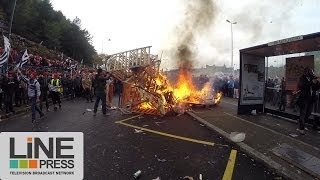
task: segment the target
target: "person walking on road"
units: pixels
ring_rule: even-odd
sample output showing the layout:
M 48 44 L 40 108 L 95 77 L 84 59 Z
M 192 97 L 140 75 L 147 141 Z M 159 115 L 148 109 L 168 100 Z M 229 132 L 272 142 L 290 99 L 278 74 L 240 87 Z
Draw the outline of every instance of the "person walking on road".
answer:
M 20 75 L 22 79 L 26 84 L 27 82 L 28 88 L 28 96 L 30 100 L 31 104 L 32 118 L 32 123 L 34 124 L 36 121 L 36 110 L 39 114 L 41 119 L 42 118 L 44 117 L 44 114 L 37 105 L 37 101 L 41 95 L 40 84 L 36 79 L 36 73 L 34 72 L 32 72 L 30 78 L 31 79 L 26 78 L 25 76 L 20 73 Z
M 61 102 L 60 97 L 61 87 L 60 80 L 58 74 L 54 74 L 52 79 L 51 80 L 49 85 L 50 89 L 50 93 L 51 95 L 54 108 L 55 112 L 57 109 L 56 104 L 58 103 L 60 109 L 61 107 Z
M 85 92 L 86 99 L 89 104 L 89 99 L 91 103 L 92 101 L 93 103 L 91 91 L 92 89 L 92 82 L 91 78 L 89 74 L 86 74 L 88 75 L 84 75 L 86 76 L 82 78 L 82 86 Z
M 97 75 L 96 75 L 94 80 L 94 84 L 96 99 L 94 106 L 94 116 L 96 116 L 97 110 L 99 103 L 100 99 L 102 102 L 102 111 L 104 115 L 111 115 L 106 113 L 106 94 L 105 92 L 106 82 L 109 78 L 110 77 L 106 77 L 103 72 L 102 69 L 98 69 L 97 71 Z
M 43 103 L 45 102 L 47 112 L 49 111 L 48 94 L 49 89 L 48 86 L 48 80 L 47 75 L 49 75 L 45 72 L 41 74 L 40 75 L 38 79 L 39 84 L 40 82 L 40 88 L 41 92 L 40 99 L 40 108 L 41 112 L 43 108 Z
M 319 86 L 319 82 L 315 76 L 312 69 L 308 68 L 305 68 L 304 71 L 303 75 L 299 78 L 298 87 L 299 91 L 299 98 L 298 103 L 300 108 L 299 127 L 297 130 L 298 131 L 302 134 L 305 134 L 304 130 L 305 128 L 305 123 L 308 119 L 311 114 L 313 105 L 313 100 L 312 91 L 315 90 L 316 86 Z

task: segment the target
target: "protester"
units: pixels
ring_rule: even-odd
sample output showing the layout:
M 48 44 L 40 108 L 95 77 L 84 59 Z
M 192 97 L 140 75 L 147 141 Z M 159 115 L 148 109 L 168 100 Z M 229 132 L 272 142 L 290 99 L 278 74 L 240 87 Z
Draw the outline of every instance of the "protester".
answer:
M 15 88 L 16 88 L 12 73 L 8 73 L 8 78 L 5 78 L 4 81 L 3 90 L 5 94 L 5 101 L 6 113 L 12 112 L 13 113 L 14 113 L 13 106 L 13 96 L 15 92 Z
M 82 86 L 85 92 L 85 96 L 88 103 L 89 101 L 90 99 L 90 102 L 93 102 L 92 97 L 91 91 L 92 89 L 92 81 L 90 75 L 91 74 L 86 74 L 88 75 L 84 75 L 86 76 L 82 78 Z
M 110 109 L 112 106 L 113 97 L 114 87 L 114 82 L 113 78 L 110 78 L 107 82 L 106 95 L 107 93 L 107 105 Z
M 40 99 L 40 109 L 42 112 L 43 108 L 43 103 L 45 102 L 47 113 L 49 110 L 48 93 L 49 89 L 48 84 L 48 73 L 46 72 L 41 74 L 40 75 L 38 79 L 39 84 L 40 82 L 40 88 L 41 92 Z
M 56 104 L 58 103 L 60 109 L 61 107 L 61 102 L 60 98 L 61 86 L 59 77 L 57 73 L 56 72 L 53 76 L 53 78 L 51 79 L 49 87 L 50 87 L 50 93 L 51 95 L 54 108 L 55 112 L 57 109 Z
M 239 80 L 237 77 L 234 82 L 234 93 L 233 97 L 237 99 L 239 98 L 239 91 L 240 85 L 239 84 Z
M 103 72 L 102 69 L 99 68 L 97 71 L 97 75 L 96 75 L 94 80 L 94 84 L 96 99 L 94 107 L 94 116 L 96 116 L 97 110 L 100 100 L 102 101 L 102 111 L 104 115 L 111 115 L 106 113 L 106 96 L 105 92 L 106 82 L 109 78 L 110 77 L 106 77 Z
M 280 99 L 279 110 L 281 111 L 285 111 L 286 105 L 286 83 L 284 77 L 283 77 L 281 81 L 281 88 L 280 86 L 281 90 Z
M 31 73 L 30 79 L 26 78 L 24 75 L 23 76 L 19 70 L 19 72 L 21 77 L 24 82 L 28 84 L 28 96 L 30 100 L 31 104 L 32 116 L 32 123 L 34 124 L 36 121 L 36 110 L 39 114 L 41 119 L 43 116 L 44 118 L 44 113 L 41 111 L 37 105 L 37 101 L 39 98 L 41 93 L 40 84 L 36 79 L 36 74 L 35 72 Z
M 313 99 L 316 99 L 313 96 L 312 90 L 314 91 L 318 89 L 319 89 L 319 82 L 315 76 L 312 69 L 308 68 L 305 68 L 304 71 L 303 75 L 299 78 L 298 87 L 300 92 L 299 94 L 299 98 L 298 102 L 300 107 L 299 128 L 297 129 L 301 134 L 305 134 L 304 129 L 305 131 L 305 123 L 308 119 L 311 114 L 312 109 L 313 105 Z

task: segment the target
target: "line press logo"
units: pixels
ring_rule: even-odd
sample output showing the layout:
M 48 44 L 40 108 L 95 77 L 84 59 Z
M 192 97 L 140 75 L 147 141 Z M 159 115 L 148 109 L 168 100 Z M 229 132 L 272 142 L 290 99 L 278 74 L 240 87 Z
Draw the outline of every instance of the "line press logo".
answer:
M 5 171 L 0 171 L 0 178 L 7 179 L 33 179 L 31 180 L 47 178 L 47 180 L 54 179 L 67 179 L 74 180 L 83 179 L 83 133 L 79 132 L 4 132 L 0 134 L 0 140 L 1 144 L 5 145 L 4 152 L 0 154 L 0 169 Z

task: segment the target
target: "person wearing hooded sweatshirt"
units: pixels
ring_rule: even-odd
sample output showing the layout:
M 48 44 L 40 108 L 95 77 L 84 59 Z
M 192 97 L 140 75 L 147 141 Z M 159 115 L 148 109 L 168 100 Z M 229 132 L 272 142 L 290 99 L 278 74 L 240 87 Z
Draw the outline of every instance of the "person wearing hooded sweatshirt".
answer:
M 55 112 L 57 109 L 56 104 L 58 103 L 60 109 L 61 107 L 60 93 L 61 91 L 61 84 L 58 74 L 54 74 L 52 79 L 51 79 L 49 84 L 50 92 L 51 95 L 54 108 Z
M 30 79 L 26 78 L 20 71 L 19 73 L 21 78 L 26 84 L 27 82 L 28 88 L 28 96 L 30 100 L 31 104 L 32 118 L 32 123 L 35 123 L 36 119 L 36 110 L 39 114 L 41 119 L 43 116 L 44 118 L 44 114 L 37 105 L 37 101 L 41 95 L 40 84 L 36 79 L 36 73 L 34 72 L 31 73 Z

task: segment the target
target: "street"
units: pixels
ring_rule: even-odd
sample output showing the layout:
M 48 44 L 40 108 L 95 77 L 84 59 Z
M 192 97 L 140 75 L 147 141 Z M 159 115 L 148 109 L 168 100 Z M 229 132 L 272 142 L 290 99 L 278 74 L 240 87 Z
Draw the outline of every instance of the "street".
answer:
M 84 179 L 133 179 L 133 175 L 136 171 L 141 170 L 140 179 L 155 179 L 158 177 L 162 179 L 183 179 L 186 175 L 198 180 L 201 173 L 203 179 L 247 179 L 274 179 L 279 177 L 272 171 L 244 153 L 217 134 L 203 125 L 194 120 L 191 116 L 187 115 L 158 117 L 146 115 L 121 115 L 120 111 L 116 110 L 110 110 L 111 116 L 103 116 L 100 110 L 95 118 L 91 111 L 94 103 L 86 103 L 82 100 L 75 100 L 74 102 L 70 101 L 63 102 L 61 111 L 47 113 L 45 118 L 40 125 L 40 131 L 67 132 L 75 132 L 79 131 L 84 133 Z M 1 131 L 32 131 L 32 127 L 30 114 L 5 121 L 1 123 Z M 218 113 L 217 118 L 221 118 Z M 211 111 L 215 111 L 214 107 Z

